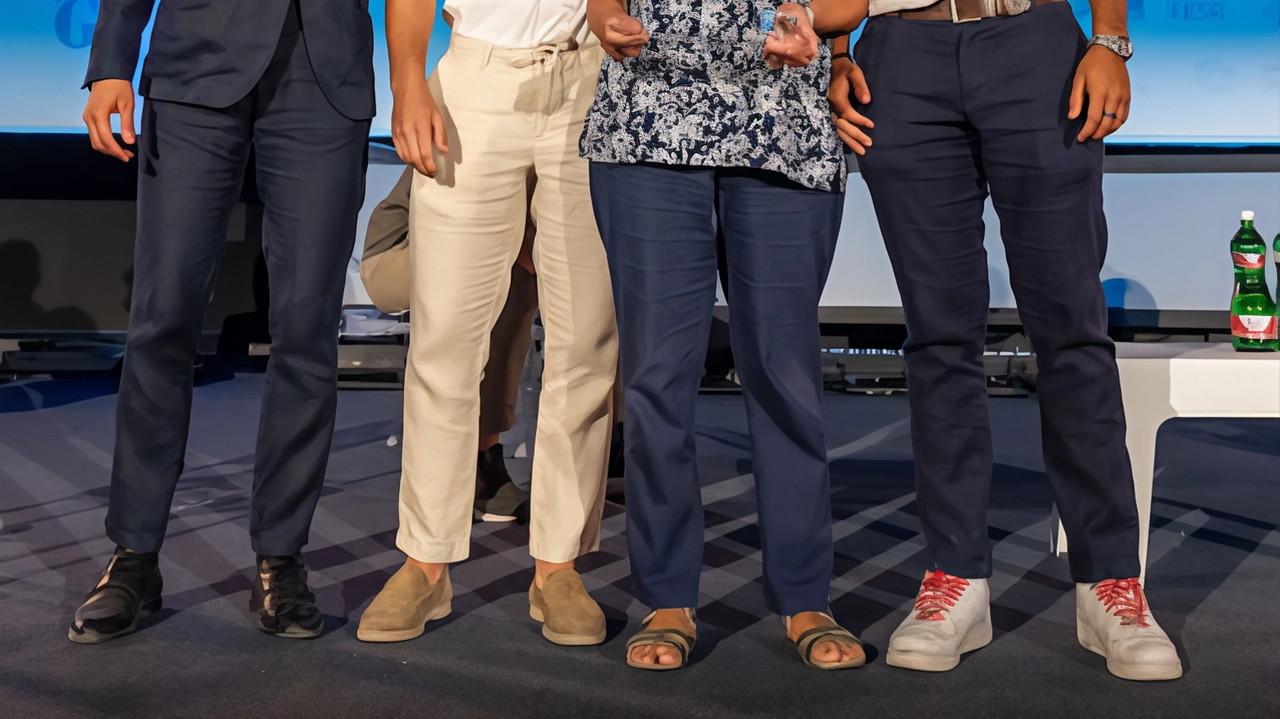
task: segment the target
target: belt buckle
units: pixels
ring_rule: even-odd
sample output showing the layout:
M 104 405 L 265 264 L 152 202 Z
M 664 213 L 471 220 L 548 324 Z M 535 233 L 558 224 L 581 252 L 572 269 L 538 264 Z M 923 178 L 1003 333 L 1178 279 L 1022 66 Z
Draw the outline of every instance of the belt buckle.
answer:
M 964 17 L 960 16 L 957 6 L 957 0 L 949 0 L 949 6 L 951 13 L 952 22 L 955 24 L 978 21 L 984 18 L 980 12 L 977 16 L 971 17 Z

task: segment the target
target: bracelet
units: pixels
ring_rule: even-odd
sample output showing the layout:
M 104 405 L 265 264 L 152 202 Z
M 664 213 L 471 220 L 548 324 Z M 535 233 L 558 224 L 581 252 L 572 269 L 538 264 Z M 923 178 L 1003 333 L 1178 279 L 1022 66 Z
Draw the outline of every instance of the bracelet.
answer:
M 833 53 L 830 60 L 834 61 L 840 58 L 848 58 L 852 63 L 853 59 L 849 52 Z
M 814 21 L 814 12 L 811 7 L 807 4 L 802 6 L 806 13 L 811 27 L 812 28 Z

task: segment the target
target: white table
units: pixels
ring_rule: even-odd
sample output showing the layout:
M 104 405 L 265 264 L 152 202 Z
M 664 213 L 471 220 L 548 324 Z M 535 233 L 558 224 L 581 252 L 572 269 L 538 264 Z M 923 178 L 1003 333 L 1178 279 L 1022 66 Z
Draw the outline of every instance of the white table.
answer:
M 1117 357 L 1127 425 L 1126 441 L 1132 465 L 1139 520 L 1139 556 L 1145 578 L 1157 433 L 1164 422 L 1175 417 L 1212 417 L 1271 418 L 1280 417 L 1280 353 L 1235 352 L 1230 344 L 1180 343 L 1117 343 Z M 1068 550 L 1062 523 L 1057 521 L 1050 549 L 1057 554 Z

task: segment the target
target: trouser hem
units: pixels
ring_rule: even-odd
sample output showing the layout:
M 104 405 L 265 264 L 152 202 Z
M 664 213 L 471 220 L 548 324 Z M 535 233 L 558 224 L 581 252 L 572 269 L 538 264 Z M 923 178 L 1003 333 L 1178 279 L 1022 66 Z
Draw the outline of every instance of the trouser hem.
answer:
M 106 529 L 106 536 L 117 545 L 144 554 L 159 553 L 165 536 L 148 533 L 129 532 L 108 525 Z
M 402 528 L 397 534 L 396 546 L 410 558 L 421 562 L 432 563 L 453 563 L 462 561 L 469 558 L 470 540 L 447 542 L 418 540 L 408 535 Z

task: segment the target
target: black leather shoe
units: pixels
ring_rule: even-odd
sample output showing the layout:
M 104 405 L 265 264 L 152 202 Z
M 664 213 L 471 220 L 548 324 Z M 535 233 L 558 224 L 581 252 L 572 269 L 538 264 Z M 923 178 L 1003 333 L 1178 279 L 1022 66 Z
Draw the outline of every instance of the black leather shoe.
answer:
M 158 554 L 143 554 L 118 546 L 100 580 L 76 612 L 74 620 L 68 632 L 68 638 L 75 643 L 95 644 L 129 634 L 137 630 L 140 619 L 146 614 L 160 610 L 162 603 L 161 597 L 163 582 L 158 569 Z
M 257 558 L 258 579 L 254 582 L 249 609 L 256 613 L 258 626 L 263 632 L 287 638 L 313 638 L 319 636 L 323 628 L 323 616 L 315 605 L 315 596 L 306 583 L 307 572 L 300 556 L 261 556 Z

